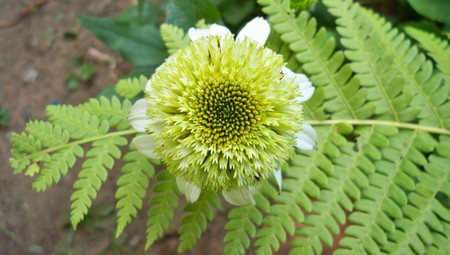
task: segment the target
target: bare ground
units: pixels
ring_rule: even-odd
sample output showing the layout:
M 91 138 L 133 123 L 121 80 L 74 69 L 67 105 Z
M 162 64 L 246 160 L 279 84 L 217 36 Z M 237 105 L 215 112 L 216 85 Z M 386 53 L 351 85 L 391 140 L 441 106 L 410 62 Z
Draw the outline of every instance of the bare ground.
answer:
M 71 172 L 58 183 L 43 193 L 38 193 L 31 189 L 32 179 L 22 174 L 14 176 L 8 162 L 10 146 L 9 139 L 12 133 L 22 131 L 27 120 L 44 118 L 44 108 L 55 101 L 64 104 L 77 104 L 97 95 L 105 88 L 115 83 L 119 77 L 129 69 L 117 53 L 109 49 L 76 22 L 75 15 L 110 16 L 128 7 L 132 1 L 100 0 L 96 1 L 84 0 L 48 0 L 39 8 L 19 20 L 10 27 L 0 28 L 0 107 L 8 109 L 12 118 L 8 126 L 0 129 L 0 254 L 8 255 L 29 254 L 175 254 L 178 246 L 176 225 L 180 217 L 180 211 L 166 235 L 148 251 L 144 252 L 145 240 L 145 230 L 147 205 L 140 213 L 138 217 L 117 241 L 114 237 L 115 223 L 114 209 L 110 206 L 114 203 L 115 183 L 119 173 L 117 168 L 110 171 L 110 178 L 103 186 L 94 204 L 93 216 L 75 232 L 68 225 L 69 199 L 73 190 L 72 185 L 77 176 L 78 169 Z M 225 221 L 226 211 L 220 211 L 199 242 L 189 254 L 222 254 L 223 226 Z M 90 81 L 81 84 L 76 91 L 70 92 L 64 85 L 66 79 L 76 68 L 68 62 L 70 57 L 81 57 L 96 68 L 96 73 Z M 0 24 L 14 20 L 32 1 L 0 0 Z M 67 40 L 64 35 L 68 32 L 76 35 L 76 40 Z M 93 49 L 101 54 L 91 54 Z

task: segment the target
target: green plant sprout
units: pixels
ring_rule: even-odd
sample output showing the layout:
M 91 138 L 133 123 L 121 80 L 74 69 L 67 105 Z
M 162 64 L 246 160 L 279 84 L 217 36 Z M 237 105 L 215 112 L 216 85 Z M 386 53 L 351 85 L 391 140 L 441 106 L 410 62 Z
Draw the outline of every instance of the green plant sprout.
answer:
M 120 80 L 115 87 L 116 96 L 94 98 L 80 105 L 49 105 L 46 110 L 48 121 L 29 121 L 23 133 L 12 135 L 11 165 L 16 173 L 34 176 L 33 189 L 43 191 L 57 182 L 81 160 L 82 164 L 71 198 L 70 222 L 74 228 L 84 219 L 102 185 L 118 160 L 123 161 L 116 194 L 117 238 L 138 214 L 150 189 L 146 247 L 150 248 L 166 231 L 179 205 L 179 195 L 184 194 L 187 200 L 179 226 L 179 253 L 185 252 L 194 246 L 222 204 L 219 193 L 232 205 L 225 228 L 224 254 L 247 254 L 252 244 L 257 255 L 275 255 L 282 246 L 289 246 L 289 254 L 322 254 L 326 247 L 335 247 L 333 254 L 450 254 L 450 53 L 449 38 L 412 25 L 405 25 L 401 31 L 383 17 L 351 0 L 318 0 L 334 18 L 340 47 L 309 11 L 294 12 L 289 0 L 257 0 L 267 18 L 251 19 L 236 36 L 214 21 L 217 10 L 205 19 L 209 27 L 191 28 L 203 15 L 184 15 L 187 11 L 215 8 L 205 1 L 186 1 L 179 5 L 169 0 L 166 23 L 158 28 L 137 22 L 131 16 L 137 15 L 141 21 L 151 19 L 140 13 L 141 5 L 121 15 L 121 21 L 80 17 L 81 22 L 114 47 L 137 68 L 146 66 L 155 73 L 148 79 L 144 76 Z M 144 58 L 133 50 L 145 48 L 153 47 L 142 55 L 154 58 Z M 139 38 L 142 31 L 156 36 L 144 41 Z M 102 26 L 118 33 L 103 34 Z M 169 54 L 160 53 L 163 46 Z

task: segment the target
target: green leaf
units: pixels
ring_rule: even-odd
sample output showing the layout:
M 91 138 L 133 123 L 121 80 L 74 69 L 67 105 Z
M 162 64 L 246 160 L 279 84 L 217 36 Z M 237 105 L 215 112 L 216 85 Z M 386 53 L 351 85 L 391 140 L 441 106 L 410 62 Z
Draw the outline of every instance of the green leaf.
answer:
M 107 121 L 110 127 L 115 127 L 119 130 L 125 130 L 130 128 L 130 125 L 128 121 L 128 110 L 132 105 L 130 101 L 126 99 L 121 102 L 115 95 L 109 98 L 101 96 L 97 99 L 91 98 L 88 102 L 83 104 L 80 108 L 93 115 L 97 116 L 101 119 Z
M 116 206 L 117 212 L 117 225 L 116 238 L 120 235 L 126 226 L 131 222 L 132 218 L 137 217 L 137 210 L 142 209 L 142 202 L 147 192 L 147 189 L 149 185 L 149 179 L 153 177 L 154 173 L 154 166 L 149 162 L 148 158 L 137 151 L 131 149 L 124 157 L 123 159 L 126 163 L 121 170 L 122 175 L 117 181 L 118 188 L 115 195 L 117 200 Z
M 206 23 L 214 23 L 218 21 L 220 17 L 220 14 L 215 4 L 210 0 L 186 0 L 182 1 L 174 0 L 169 0 L 165 2 L 166 6 L 166 12 L 167 16 L 165 22 L 171 24 L 175 25 L 181 28 L 186 31 L 191 27 L 195 27 L 195 25 L 199 20 L 204 19 Z
M 260 225 L 262 221 L 262 215 L 260 211 L 254 206 L 247 206 L 245 207 L 237 207 L 232 209 L 228 214 L 228 221 L 225 227 L 227 233 L 225 236 L 224 241 L 226 244 L 225 249 L 224 247 L 225 254 L 239 254 L 243 255 L 246 254 L 246 250 L 250 247 L 251 238 L 255 237 L 256 233 L 256 226 Z
M 448 14 L 448 10 L 450 10 L 450 2 L 447 0 L 429 0 L 425 1 L 421 0 L 408 0 L 409 4 L 421 15 L 436 21 L 442 22 L 448 24 L 450 24 L 450 17 Z
M 125 138 L 118 136 L 112 136 L 104 139 L 95 141 L 92 145 L 92 148 L 88 151 L 86 155 L 88 158 L 83 164 L 82 169 L 79 174 L 77 181 L 74 184 L 75 191 L 71 197 L 72 204 L 71 205 L 70 221 L 74 229 L 83 220 L 89 209 L 92 205 L 92 201 L 96 198 L 98 189 L 99 190 L 103 181 L 105 182 L 108 174 L 107 171 L 113 167 L 115 162 L 114 159 L 120 158 L 121 152 L 118 146 L 122 146 L 128 143 Z
M 137 95 L 143 91 L 146 85 L 148 80 L 145 76 L 142 75 L 138 78 L 134 78 L 120 79 L 115 88 L 116 91 L 119 95 L 124 97 L 128 99 L 134 99 Z
M 213 208 L 220 209 L 220 202 L 219 198 L 215 192 L 207 191 L 202 191 L 202 192 L 199 198 L 196 202 L 191 204 L 187 204 L 184 208 L 184 214 L 181 220 L 181 224 L 179 228 L 180 239 L 180 243 L 178 248 L 178 252 L 181 253 L 191 248 L 201 237 L 201 233 L 205 230 L 207 225 L 207 221 L 212 221 L 214 216 Z
M 187 45 L 190 41 L 189 37 L 188 36 L 184 34 L 183 30 L 176 26 L 169 24 L 162 24 L 160 28 L 161 35 L 164 41 L 166 46 L 168 49 L 169 54 L 174 54 L 178 49 L 182 48 Z
M 167 54 L 164 49 L 164 45 L 157 28 L 153 25 L 145 25 L 138 27 L 132 27 L 116 22 L 112 19 L 108 18 L 78 17 L 79 22 L 93 33 L 110 47 L 119 51 L 127 61 L 136 66 L 142 66 L 155 68 L 161 64 L 168 55 Z
M 136 5 L 132 6 L 115 17 L 114 20 L 118 23 L 122 23 L 128 25 L 138 26 L 150 24 L 156 24 L 159 20 L 162 14 L 162 10 L 160 5 L 145 2 L 140 5 Z
M 177 187 L 175 179 L 171 173 L 166 170 L 162 170 L 156 177 L 156 184 L 152 187 L 153 194 L 150 200 L 150 209 L 148 213 L 147 230 L 147 236 L 146 249 L 148 249 L 158 238 L 162 237 L 163 232 L 168 228 L 170 223 L 174 216 L 174 210 L 178 205 L 178 197 L 176 193 Z

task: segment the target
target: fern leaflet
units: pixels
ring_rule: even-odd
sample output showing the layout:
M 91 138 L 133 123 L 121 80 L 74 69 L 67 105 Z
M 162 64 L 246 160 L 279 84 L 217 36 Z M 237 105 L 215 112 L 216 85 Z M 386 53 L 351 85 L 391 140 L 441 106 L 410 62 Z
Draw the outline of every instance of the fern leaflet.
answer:
M 91 98 L 87 103 L 83 104 L 80 108 L 88 112 L 92 115 L 98 116 L 101 119 L 106 119 L 108 122 L 110 127 L 116 127 L 117 130 L 125 130 L 130 128 L 128 121 L 128 110 L 132 105 L 130 101 L 126 99 L 121 102 L 118 98 L 114 96 L 110 99 L 103 96 L 98 99 Z
M 166 46 L 170 55 L 174 54 L 178 49 L 182 48 L 187 45 L 190 41 L 189 36 L 185 35 L 182 29 L 174 25 L 168 24 L 162 24 L 160 28 L 160 30 L 161 36 L 165 43 L 165 47 Z
M 180 239 L 180 243 L 178 248 L 178 252 L 180 253 L 192 248 L 192 247 L 198 240 L 201 236 L 201 234 L 206 228 L 207 224 L 207 220 L 212 221 L 214 214 L 213 208 L 219 209 L 221 207 L 219 198 L 215 192 L 207 191 L 203 191 L 198 199 L 195 203 L 189 204 L 184 207 L 184 214 L 181 220 L 181 224 L 179 228 Z
M 174 210 L 178 204 L 178 198 L 176 193 L 177 187 L 174 177 L 166 170 L 159 173 L 156 177 L 156 183 L 153 188 L 153 194 L 150 200 L 150 209 L 148 213 L 147 232 L 147 238 L 146 249 L 148 249 L 158 238 L 162 237 L 163 231 L 167 229 L 171 220 L 173 219 L 174 215 Z
M 71 199 L 72 202 L 70 220 L 74 228 L 76 228 L 77 224 L 82 221 L 92 204 L 92 200 L 96 198 L 97 192 L 101 188 L 101 183 L 105 181 L 107 177 L 107 170 L 112 168 L 114 165 L 114 158 L 120 158 L 121 152 L 118 146 L 122 146 L 128 143 L 125 138 L 118 136 L 113 136 L 93 142 L 92 147 L 86 154 L 88 158 L 83 164 L 82 169 L 79 174 L 78 178 L 74 185 L 75 192 L 72 194 Z
M 117 182 L 118 188 L 116 192 L 116 199 L 118 200 L 116 204 L 117 214 L 117 226 L 116 237 L 120 236 L 125 227 L 126 227 L 137 214 L 137 210 L 142 208 L 142 201 L 146 194 L 146 191 L 149 185 L 149 180 L 154 174 L 154 167 L 149 161 L 147 157 L 134 150 L 130 150 L 123 158 L 126 163 L 121 170 L 122 175 Z
M 115 91 L 121 96 L 126 98 L 127 99 L 133 99 L 138 96 L 137 95 L 143 91 L 148 80 L 145 76 L 142 75 L 138 78 L 132 78 L 122 79 L 117 83 L 115 87 Z

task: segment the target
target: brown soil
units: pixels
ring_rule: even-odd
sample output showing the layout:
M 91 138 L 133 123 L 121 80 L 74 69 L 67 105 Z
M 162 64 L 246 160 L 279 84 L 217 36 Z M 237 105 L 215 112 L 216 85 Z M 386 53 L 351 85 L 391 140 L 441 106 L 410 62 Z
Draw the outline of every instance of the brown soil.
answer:
M 44 4 L 9 27 L 0 29 L 0 107 L 8 109 L 12 118 L 8 126 L 0 129 L 0 254 L 8 255 L 27 254 L 177 254 L 178 240 L 176 224 L 179 220 L 181 212 L 177 213 L 176 219 L 165 236 L 152 247 L 149 252 L 145 252 L 145 228 L 147 205 L 139 214 L 138 219 L 129 226 L 118 240 L 114 239 L 115 220 L 113 205 L 119 168 L 111 170 L 109 179 L 103 186 L 94 204 L 92 219 L 88 221 L 75 232 L 68 226 L 67 217 L 70 205 L 69 197 L 73 191 L 72 185 L 77 176 L 78 170 L 73 170 L 57 184 L 42 193 L 35 192 L 31 187 L 32 179 L 22 174 L 14 176 L 8 162 L 10 146 L 9 139 L 12 133 L 22 131 L 27 120 L 44 118 L 44 108 L 56 100 L 64 104 L 77 104 L 99 94 L 103 89 L 116 82 L 119 76 L 125 71 L 113 64 L 109 59 L 116 63 L 123 63 L 118 54 L 109 49 L 76 22 L 75 15 L 102 16 L 111 16 L 128 7 L 132 1 L 100 0 L 96 1 L 84 0 L 49 0 Z M 227 212 L 221 211 L 191 252 L 185 254 L 222 254 L 223 246 L 222 242 L 224 233 L 223 228 Z M 96 68 L 95 76 L 89 81 L 82 84 L 75 92 L 71 92 L 64 86 L 66 78 L 77 69 L 69 63 L 69 58 L 79 56 Z M 33 0 L 0 0 L 0 24 L 14 20 Z M 77 34 L 76 40 L 63 39 L 66 32 Z M 93 49 L 99 51 L 101 56 L 91 53 Z

